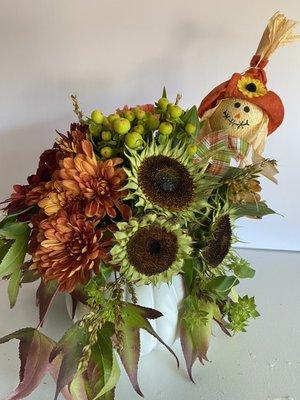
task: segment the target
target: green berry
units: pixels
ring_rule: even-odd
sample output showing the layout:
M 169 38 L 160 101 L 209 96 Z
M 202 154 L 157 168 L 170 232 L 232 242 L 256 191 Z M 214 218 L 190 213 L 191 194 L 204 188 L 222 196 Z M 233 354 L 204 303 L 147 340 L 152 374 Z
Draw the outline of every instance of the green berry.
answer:
M 110 158 L 112 155 L 113 151 L 111 147 L 107 146 L 103 147 L 100 151 L 100 154 L 105 158 Z
M 162 122 L 161 124 L 160 122 L 159 129 L 159 133 L 163 134 L 164 135 L 170 135 L 172 133 L 173 127 L 171 123 L 167 122 Z
M 167 108 L 168 111 L 170 115 L 170 117 L 175 119 L 180 117 L 181 116 L 183 112 L 182 108 L 177 105 L 171 104 L 169 104 Z
M 101 111 L 97 109 L 95 110 L 91 113 L 91 118 L 93 122 L 97 124 L 101 124 L 103 121 L 104 117 Z
M 185 127 L 185 131 L 188 135 L 192 135 L 194 134 L 196 130 L 196 126 L 195 125 L 191 123 L 187 123 Z
M 124 113 L 125 118 L 129 120 L 131 122 L 135 119 L 135 115 L 133 111 L 131 110 L 126 110 Z
M 110 131 L 103 131 L 101 134 L 102 140 L 104 141 L 108 141 L 110 140 L 112 136 Z
M 132 131 L 136 132 L 142 135 L 143 134 L 145 129 L 144 130 L 144 126 L 139 124 L 140 125 L 135 125 L 137 126 L 133 127 Z
M 159 115 L 155 114 L 151 115 L 150 115 L 147 121 L 147 125 L 149 129 L 153 131 L 157 129 L 158 129 L 160 123 L 159 119 Z
M 102 125 L 106 127 L 109 127 L 110 125 L 110 123 L 107 117 L 105 116 L 104 116 Z
M 129 132 L 131 133 L 127 133 L 125 137 L 125 143 L 129 148 L 134 149 L 139 147 L 142 146 L 143 142 L 143 139 L 141 135 L 137 132 Z
M 198 149 L 196 145 L 189 145 L 187 150 L 189 155 L 192 156 L 194 156 L 196 154 L 197 150 Z
M 120 118 L 120 115 L 116 113 L 112 114 L 111 113 L 108 117 L 108 120 L 112 125 L 115 120 Z
M 137 106 L 134 110 L 135 115 L 138 120 L 141 120 L 145 118 L 146 116 L 146 112 L 140 108 L 138 107 Z
M 121 135 L 125 134 L 130 130 L 131 126 L 130 122 L 128 119 L 124 118 L 117 118 L 119 119 L 115 119 L 113 123 L 113 127 L 116 133 L 121 134 Z
M 169 100 L 167 98 L 163 97 L 159 99 L 157 103 L 159 107 L 162 111 L 166 111 L 167 109 L 168 103 L 169 105 Z

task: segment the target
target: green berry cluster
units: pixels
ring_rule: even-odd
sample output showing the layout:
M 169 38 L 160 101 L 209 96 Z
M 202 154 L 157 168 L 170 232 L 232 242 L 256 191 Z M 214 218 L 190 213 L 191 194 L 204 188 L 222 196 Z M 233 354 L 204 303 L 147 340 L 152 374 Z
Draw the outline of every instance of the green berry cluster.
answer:
M 171 139 L 178 142 L 184 140 L 188 145 L 188 152 L 192 158 L 197 152 L 197 147 L 195 140 L 198 130 L 195 121 L 198 122 L 198 117 L 196 112 L 191 117 L 191 110 L 185 111 L 178 105 L 178 97 L 175 103 L 170 102 L 164 94 L 155 104 L 155 106 L 137 106 L 133 108 L 125 108 L 109 115 L 105 116 L 100 110 L 96 109 L 92 112 L 90 117 L 86 122 L 89 126 L 89 134 L 97 155 L 101 158 L 107 159 L 119 155 L 123 154 L 126 147 L 131 149 L 140 150 L 153 140 L 157 140 L 161 144 L 166 142 Z

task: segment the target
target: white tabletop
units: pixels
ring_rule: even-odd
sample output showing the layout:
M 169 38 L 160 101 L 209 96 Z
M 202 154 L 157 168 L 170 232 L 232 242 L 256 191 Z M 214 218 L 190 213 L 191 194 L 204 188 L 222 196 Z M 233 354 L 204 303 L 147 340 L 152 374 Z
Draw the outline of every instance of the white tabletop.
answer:
M 210 363 L 203 366 L 197 364 L 194 369 L 195 385 L 188 380 L 179 344 L 175 344 L 174 348 L 180 359 L 180 370 L 176 369 L 173 358 L 166 352 L 157 350 L 142 358 L 139 371 L 139 382 L 146 399 L 151 400 L 199 400 L 300 400 L 300 297 L 299 293 L 300 277 L 300 253 L 250 250 L 242 250 L 239 252 L 252 263 L 257 272 L 253 280 L 243 281 L 242 292 L 255 296 L 261 317 L 251 322 L 247 333 L 242 333 L 232 338 L 228 338 L 216 329 L 209 352 Z M 6 282 L 0 282 L 0 336 L 27 326 L 35 326 L 37 319 L 37 312 L 34 302 L 34 285 L 27 285 L 22 289 L 16 308 L 10 312 L 6 292 Z M 17 342 L 13 341 L 0 346 L 0 399 L 5 400 L 5 396 L 16 386 L 18 374 Z M 64 299 L 60 298 L 55 302 L 44 327 L 44 332 L 54 339 L 58 339 L 69 325 L 70 321 L 65 311 Z M 124 372 L 117 387 L 116 400 L 134 400 L 140 398 L 132 389 Z M 54 385 L 50 378 L 46 378 L 38 389 L 28 399 L 33 400 L 52 400 L 54 396 Z

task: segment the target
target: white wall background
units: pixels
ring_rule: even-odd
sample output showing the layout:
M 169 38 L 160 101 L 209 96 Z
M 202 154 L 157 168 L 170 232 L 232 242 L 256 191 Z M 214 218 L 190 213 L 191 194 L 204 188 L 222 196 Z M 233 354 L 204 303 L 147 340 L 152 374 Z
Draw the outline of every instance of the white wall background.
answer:
M 177 92 L 184 93 L 183 104 L 187 106 L 198 104 L 212 87 L 231 76 L 232 72 L 245 70 L 257 45 L 268 18 L 277 10 L 283 11 L 291 18 L 300 20 L 300 0 L 254 0 L 250 2 L 233 0 L 221 1 L 187 0 L 116 1 L 112 0 L 0 0 L 0 188 L 1 198 L 7 198 L 13 183 L 24 182 L 28 174 L 34 171 L 41 150 L 51 145 L 55 137 L 55 128 L 63 132 L 74 118 L 68 96 L 74 92 L 78 94 L 83 108 L 88 111 L 98 107 L 109 113 L 118 106 L 154 101 L 160 96 L 163 84 L 168 88 L 169 97 L 175 97 Z M 299 174 L 300 166 L 300 119 L 299 104 L 300 82 L 300 43 L 282 49 L 273 57 L 268 68 L 269 87 L 281 95 L 286 107 L 286 117 L 282 126 L 269 140 L 266 155 L 279 160 L 280 170 L 280 186 L 264 182 L 264 197 L 273 208 L 286 217 L 267 217 L 261 221 L 240 221 L 240 236 L 249 247 L 300 250 Z

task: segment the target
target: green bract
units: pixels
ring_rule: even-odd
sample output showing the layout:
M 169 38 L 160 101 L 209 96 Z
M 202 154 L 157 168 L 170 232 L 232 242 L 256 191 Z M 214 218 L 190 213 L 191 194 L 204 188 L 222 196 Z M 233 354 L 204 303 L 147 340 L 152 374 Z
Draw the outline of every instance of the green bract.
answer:
M 112 259 L 112 263 L 120 267 L 120 274 L 124 276 L 128 281 L 137 283 L 138 285 L 151 283 L 156 284 L 163 282 L 169 282 L 173 276 L 181 272 L 184 260 L 189 257 L 192 251 L 192 240 L 181 228 L 179 224 L 161 217 L 158 217 L 154 214 L 149 214 L 139 221 L 133 217 L 129 222 L 121 222 L 117 224 L 118 230 L 114 235 L 117 243 L 111 250 Z
M 135 207 L 142 207 L 145 211 L 152 210 L 169 217 L 174 216 L 180 220 L 189 220 L 193 219 L 196 213 L 201 213 L 208 205 L 206 201 L 209 184 L 204 171 L 207 166 L 200 163 L 195 163 L 188 153 L 188 148 L 185 144 L 181 143 L 172 148 L 172 142 L 168 141 L 166 145 L 157 145 L 154 140 L 151 145 L 147 146 L 141 153 L 132 150 L 127 156 L 130 162 L 131 168 L 125 168 L 128 178 L 128 182 L 125 188 L 129 190 L 127 200 L 132 199 L 135 201 Z

